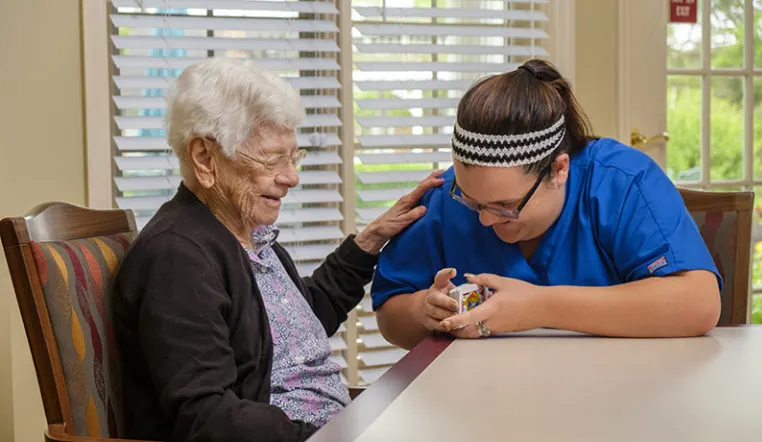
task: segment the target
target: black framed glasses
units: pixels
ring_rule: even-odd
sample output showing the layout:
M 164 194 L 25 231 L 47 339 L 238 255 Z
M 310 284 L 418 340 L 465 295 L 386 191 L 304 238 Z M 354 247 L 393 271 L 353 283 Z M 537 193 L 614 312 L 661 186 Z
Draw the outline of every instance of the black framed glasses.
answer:
M 521 211 L 528 202 L 537 189 L 544 178 L 550 170 L 550 165 L 542 170 L 534 184 L 515 209 L 510 209 L 496 205 L 491 205 L 481 204 L 471 200 L 466 199 L 456 193 L 458 189 L 462 195 L 462 191 L 458 186 L 454 177 L 449 193 L 450 197 L 474 211 L 479 212 L 483 210 L 502 218 L 517 219 Z

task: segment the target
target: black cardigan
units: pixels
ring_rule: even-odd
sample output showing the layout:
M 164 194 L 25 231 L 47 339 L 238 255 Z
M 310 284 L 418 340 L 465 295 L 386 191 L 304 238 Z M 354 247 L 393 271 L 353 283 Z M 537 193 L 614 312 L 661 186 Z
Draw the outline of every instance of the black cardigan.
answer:
M 267 316 L 245 252 L 237 240 L 193 193 L 181 185 L 176 196 L 162 207 L 141 232 L 122 263 L 115 281 L 113 302 L 114 322 L 120 348 L 124 391 L 124 424 L 119 436 L 134 439 L 231 442 L 236 441 L 302 441 L 317 430 L 313 425 L 299 421 L 291 421 L 282 410 L 269 404 L 273 347 Z M 293 261 L 277 242 L 273 248 L 329 335 L 333 335 L 364 295 L 364 285 L 370 281 L 377 258 L 361 250 L 351 236 L 341 244 L 309 278 L 299 278 Z

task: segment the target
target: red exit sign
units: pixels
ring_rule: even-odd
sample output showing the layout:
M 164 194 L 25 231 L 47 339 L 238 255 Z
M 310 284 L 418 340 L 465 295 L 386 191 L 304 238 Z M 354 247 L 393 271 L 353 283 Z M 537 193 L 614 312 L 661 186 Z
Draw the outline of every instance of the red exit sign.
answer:
M 698 6 L 696 0 L 670 0 L 670 22 L 675 23 L 697 23 L 697 12 Z

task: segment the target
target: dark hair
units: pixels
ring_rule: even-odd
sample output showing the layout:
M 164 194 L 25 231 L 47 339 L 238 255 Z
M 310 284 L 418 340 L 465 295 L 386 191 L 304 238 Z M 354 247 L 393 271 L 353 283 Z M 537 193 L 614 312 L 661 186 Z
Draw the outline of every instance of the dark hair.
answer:
M 543 130 L 551 126 L 563 115 L 565 116 L 566 133 L 559 147 L 550 155 L 535 163 L 523 166 L 526 172 L 538 173 L 550 165 L 562 153 L 573 154 L 581 150 L 595 137 L 591 135 L 591 125 L 572 92 L 569 84 L 551 63 L 536 58 L 528 61 L 514 71 L 481 79 L 466 92 L 459 103 L 457 111 L 457 120 L 460 127 L 471 132 L 493 135 L 510 135 Z

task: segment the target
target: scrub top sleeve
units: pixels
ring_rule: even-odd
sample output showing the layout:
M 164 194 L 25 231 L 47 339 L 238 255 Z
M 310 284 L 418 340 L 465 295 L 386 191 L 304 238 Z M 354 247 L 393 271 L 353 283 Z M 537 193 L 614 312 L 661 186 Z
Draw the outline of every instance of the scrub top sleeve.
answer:
M 687 210 L 677 188 L 653 161 L 647 160 L 640 174 L 628 174 L 614 167 L 601 167 L 598 183 L 593 187 L 597 191 L 592 205 L 597 213 L 600 243 L 607 251 L 621 277 L 627 282 L 638 280 L 652 276 L 663 276 L 682 271 L 697 270 L 706 270 L 715 274 L 721 289 L 722 279 L 693 219 Z
M 444 265 L 441 237 L 441 220 L 442 214 L 441 189 L 433 189 L 423 198 L 422 203 L 428 208 L 425 215 L 393 239 L 385 246 L 380 254 L 371 289 L 371 295 L 374 310 L 378 309 L 390 298 L 396 295 L 413 293 L 431 286 L 435 275 Z

